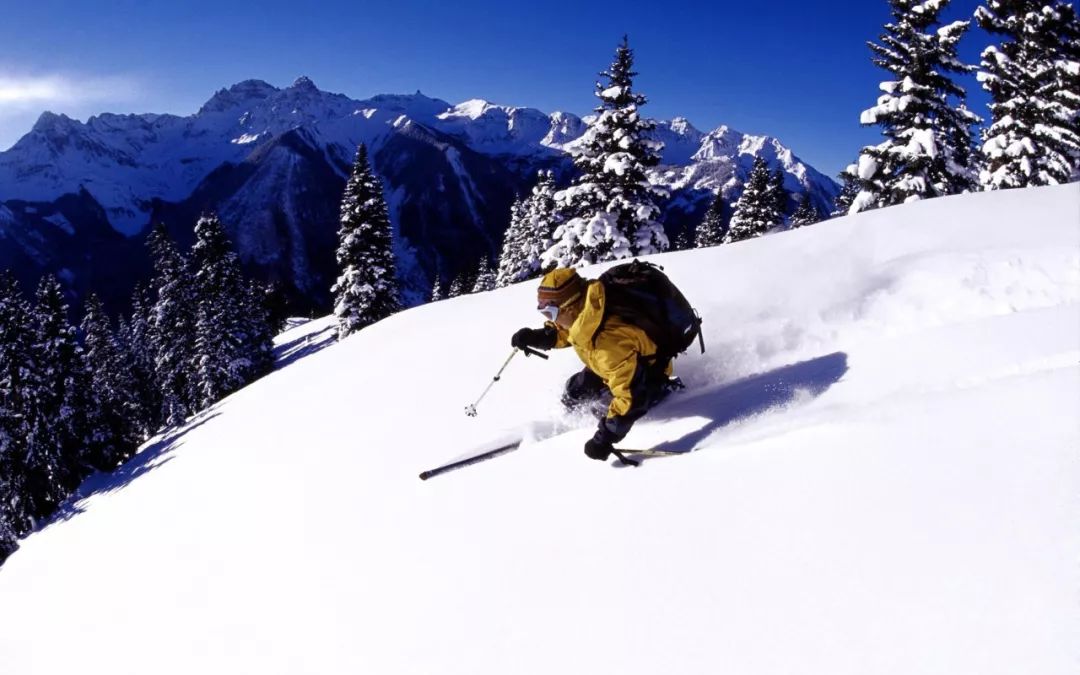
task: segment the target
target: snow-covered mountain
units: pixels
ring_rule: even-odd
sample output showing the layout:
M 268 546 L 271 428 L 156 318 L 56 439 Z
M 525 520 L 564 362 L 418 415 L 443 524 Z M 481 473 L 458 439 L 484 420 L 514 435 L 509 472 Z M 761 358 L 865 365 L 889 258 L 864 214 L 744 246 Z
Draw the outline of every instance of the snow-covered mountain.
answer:
M 99 204 L 112 228 L 136 239 L 153 222 L 163 220 L 183 243 L 190 240 L 192 223 L 203 209 L 217 210 L 248 265 L 263 276 L 285 281 L 299 297 L 324 306 L 332 273 L 338 201 L 357 143 L 368 143 L 376 169 L 386 183 L 391 216 L 399 235 L 399 261 L 414 302 L 427 290 L 436 274 L 446 280 L 498 251 L 514 196 L 527 193 L 539 168 L 555 168 L 565 181 L 570 177 L 569 153 L 587 125 L 580 117 L 567 113 L 495 105 L 478 99 L 455 105 L 420 94 L 377 96 L 363 101 L 320 90 L 306 77 L 283 89 L 253 79 L 216 92 L 194 116 L 100 114 L 83 123 L 50 113 L 43 114 L 31 131 L 0 157 L 0 202 L 10 211 L 6 227 L 24 241 L 42 226 L 33 213 L 59 209 L 55 202 L 63 195 L 83 195 Z M 682 118 L 660 123 L 656 134 L 665 144 L 664 165 L 654 172 L 654 179 L 675 189 L 666 224 L 672 236 L 696 224 L 716 188 L 735 198 L 756 154 L 787 172 L 790 191 L 809 194 L 823 212 L 831 203 L 837 187 L 773 138 L 746 136 L 723 127 L 705 135 Z M 75 262 L 56 254 L 43 260 L 24 250 L 8 254 L 22 259 L 23 270 L 66 269 L 74 276 Z M 118 268 L 145 269 L 145 262 L 118 261 Z M 77 233 L 83 222 L 60 209 Z
M 512 330 L 537 323 L 534 282 L 410 309 L 335 344 L 329 320 L 311 322 L 279 337 L 280 370 L 152 442 L 114 475 L 91 478 L 58 521 L 29 537 L 0 570 L 0 650 L 4 672 L 19 675 L 189 673 L 330 674 L 753 673 L 757 675 L 1072 674 L 1077 668 L 1076 562 L 1080 553 L 1080 406 L 1080 185 L 957 196 L 884 209 L 743 243 L 656 256 L 703 314 L 708 353 L 683 355 L 675 367 L 689 388 L 639 420 L 623 445 L 687 452 L 630 469 L 586 459 L 580 450 L 596 422 L 563 415 L 557 405 L 563 381 L 581 366 L 571 349 L 553 352 L 550 360 L 515 358 L 470 419 L 463 414 L 505 359 Z M 526 441 L 516 452 L 421 483 L 417 473 L 519 437 Z

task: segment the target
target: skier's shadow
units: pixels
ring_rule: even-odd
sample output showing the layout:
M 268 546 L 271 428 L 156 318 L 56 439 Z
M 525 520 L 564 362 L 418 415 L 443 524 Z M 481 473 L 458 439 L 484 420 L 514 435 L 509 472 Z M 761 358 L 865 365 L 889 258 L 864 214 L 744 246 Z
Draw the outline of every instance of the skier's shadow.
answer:
M 705 426 L 680 438 L 655 446 L 655 450 L 683 453 L 690 452 L 717 430 L 737 421 L 789 403 L 799 396 L 817 397 L 842 378 L 848 370 L 847 355 L 841 351 L 725 384 L 684 400 L 679 400 L 679 395 L 661 408 L 661 420 L 696 416 L 710 420 Z

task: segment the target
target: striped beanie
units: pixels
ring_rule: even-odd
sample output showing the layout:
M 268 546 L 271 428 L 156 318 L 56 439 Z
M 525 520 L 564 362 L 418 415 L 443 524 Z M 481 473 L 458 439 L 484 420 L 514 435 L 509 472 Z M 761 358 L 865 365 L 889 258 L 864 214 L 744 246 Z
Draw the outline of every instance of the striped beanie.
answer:
M 538 292 L 538 308 L 553 304 L 561 308 L 582 297 L 586 289 L 586 282 L 577 273 L 574 269 L 558 268 L 543 276 Z

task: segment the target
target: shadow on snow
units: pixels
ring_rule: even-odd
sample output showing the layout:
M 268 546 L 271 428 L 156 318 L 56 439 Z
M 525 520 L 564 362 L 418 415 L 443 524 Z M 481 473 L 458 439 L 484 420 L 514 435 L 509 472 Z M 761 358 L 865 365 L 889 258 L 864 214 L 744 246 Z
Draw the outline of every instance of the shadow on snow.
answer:
M 286 343 L 274 347 L 275 370 L 280 370 L 335 343 L 337 331 L 336 325 L 331 325 L 318 332 L 306 334 Z
M 143 475 L 171 461 L 171 453 L 179 446 L 183 436 L 221 414 L 214 406 L 198 414 L 196 418 L 181 427 L 169 430 L 156 441 L 146 447 L 124 464 L 110 473 L 98 472 L 87 478 L 51 517 L 41 523 L 34 531 L 41 531 L 55 523 L 66 521 L 83 512 L 80 502 L 95 495 L 114 492 L 122 489 Z M 335 326 L 331 326 L 316 333 L 305 335 L 287 343 L 275 347 L 275 370 L 283 368 L 334 343 L 336 334 Z
M 847 354 L 840 352 L 830 354 L 787 366 L 732 382 L 683 400 L 677 398 L 657 411 L 656 419 L 669 419 L 685 417 L 701 417 L 710 420 L 705 426 L 681 437 L 655 446 L 655 450 L 682 453 L 690 452 L 718 430 L 732 423 L 790 403 L 799 396 L 817 397 L 841 379 L 848 370 Z
M 95 473 L 84 481 L 75 493 L 63 503 L 55 514 L 34 531 L 40 531 L 55 523 L 66 521 L 83 512 L 80 502 L 95 495 L 114 492 L 122 489 L 143 475 L 168 463 L 172 458 L 171 454 L 180 444 L 185 435 L 221 414 L 212 408 L 183 426 L 168 431 L 156 441 L 147 446 L 132 458 L 111 473 Z

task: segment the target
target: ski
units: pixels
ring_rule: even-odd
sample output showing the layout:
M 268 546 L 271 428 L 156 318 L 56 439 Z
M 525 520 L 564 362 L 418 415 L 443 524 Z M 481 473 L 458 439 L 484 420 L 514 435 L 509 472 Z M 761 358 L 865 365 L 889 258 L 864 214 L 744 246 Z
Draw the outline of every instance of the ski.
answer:
M 688 454 L 684 451 L 673 451 L 654 449 L 639 449 L 619 448 L 619 451 L 624 454 L 630 456 L 653 457 L 664 457 Z
M 666 457 L 684 454 L 684 452 L 678 451 L 671 451 L 648 449 L 612 448 L 612 454 L 625 466 L 639 466 L 644 459 L 656 457 Z
M 522 441 L 519 440 L 482 453 L 465 459 L 456 461 L 430 470 L 424 471 L 419 474 L 420 479 L 425 481 L 433 477 L 494 458 L 512 451 L 518 448 Z
M 479 454 L 419 473 L 419 478 L 426 481 L 430 478 L 459 469 L 492 459 L 517 449 L 522 441 L 516 441 Z M 656 457 L 665 457 L 686 454 L 682 451 L 669 451 L 654 449 L 613 448 L 613 453 L 624 465 L 635 466 L 640 465 L 640 459 Z

